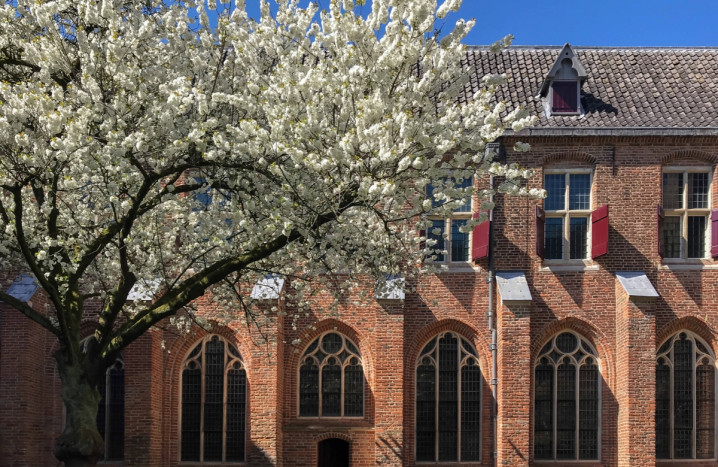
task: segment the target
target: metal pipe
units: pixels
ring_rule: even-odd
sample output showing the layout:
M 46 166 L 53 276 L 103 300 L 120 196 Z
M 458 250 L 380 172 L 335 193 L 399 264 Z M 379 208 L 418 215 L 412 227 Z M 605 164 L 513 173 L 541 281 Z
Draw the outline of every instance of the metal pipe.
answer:
M 488 319 L 488 326 L 491 333 L 491 343 L 489 347 L 491 354 L 491 378 L 490 382 L 492 390 L 491 410 L 492 448 L 492 463 L 495 467 L 497 463 L 497 447 L 498 443 L 497 426 L 497 392 L 498 378 L 497 355 L 497 333 L 494 320 L 494 269 L 493 246 L 493 208 L 489 214 L 489 244 L 488 251 L 489 261 L 487 282 L 488 284 L 488 311 L 486 312 Z M 493 202 L 494 175 L 490 175 L 490 201 Z

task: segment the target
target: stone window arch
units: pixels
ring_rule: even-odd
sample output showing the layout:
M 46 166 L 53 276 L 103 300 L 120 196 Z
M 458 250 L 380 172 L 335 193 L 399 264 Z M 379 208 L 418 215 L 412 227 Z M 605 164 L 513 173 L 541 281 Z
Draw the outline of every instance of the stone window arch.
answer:
M 683 330 L 670 337 L 662 344 L 657 353 L 656 376 L 656 457 L 660 459 L 715 459 L 715 428 L 716 416 L 715 412 L 716 362 L 714 355 L 705 341 L 693 333 Z
M 328 331 L 316 338 L 307 348 L 300 359 L 299 376 L 299 417 L 362 417 L 364 412 L 364 376 L 362 359 L 358 348 L 349 338 L 335 331 Z
M 599 457 L 600 423 L 600 372 L 597 354 L 593 346 L 583 337 L 572 331 L 563 331 L 549 340 L 540 351 L 535 365 L 534 418 L 534 455 L 536 459 L 569 460 L 595 460 Z
M 476 350 L 473 345 L 455 332 L 448 331 L 439 334 L 429 341 L 420 352 L 416 362 L 416 461 L 421 462 L 459 462 L 478 461 L 480 457 L 481 393 L 482 376 Z
M 243 462 L 245 455 L 247 380 L 245 367 L 241 356 L 235 346 L 219 335 L 209 335 L 202 339 L 187 356 L 183 364 L 181 373 L 180 460 L 194 462 Z

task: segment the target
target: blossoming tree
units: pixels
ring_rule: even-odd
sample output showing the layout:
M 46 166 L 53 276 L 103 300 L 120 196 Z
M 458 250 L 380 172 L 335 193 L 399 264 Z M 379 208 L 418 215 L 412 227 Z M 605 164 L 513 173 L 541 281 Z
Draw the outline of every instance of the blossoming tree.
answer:
M 507 125 L 518 131 L 531 121 L 520 109 L 511 111 L 491 99 L 501 77 L 487 77 L 467 104 L 456 101 L 469 79 L 469 71 L 459 64 L 466 51 L 461 42 L 475 22 L 460 21 L 441 39 L 432 33 L 436 22 L 460 6 L 461 0 L 447 0 L 437 8 L 436 0 L 374 0 L 371 11 L 361 17 L 351 0 L 333 0 L 326 11 L 288 1 L 272 8 L 263 0 L 258 21 L 248 16 L 241 0 L 230 10 L 225 7 L 210 25 L 213 2 L 18 0 L 0 7 L 0 270 L 20 267 L 32 273 L 51 305 L 40 309 L 0 291 L 0 299 L 57 337 L 59 350 L 55 354 L 66 412 L 65 430 L 56 442 L 55 455 L 67 465 L 92 465 L 103 451 L 95 419 L 100 396 L 95 386 L 122 349 L 148 330 L 176 314 L 192 319 L 192 301 L 208 292 L 240 320 L 252 315 L 244 288 L 266 273 L 283 274 L 301 285 L 337 269 L 361 275 L 399 272 L 403 268 L 417 268 L 425 215 L 452 211 L 474 188 L 457 189 L 453 181 L 490 172 L 506 177 L 499 189 L 510 193 L 525 192 L 515 180 L 525 174 L 492 162 L 485 152 L 486 144 L 500 136 Z M 151 300 L 127 300 L 140 283 L 154 294 Z M 94 322 L 94 337 L 83 342 L 81 323 Z M 424 186 L 433 179 L 435 203 L 425 199 Z M 489 191 L 478 191 L 476 199 L 488 199 Z

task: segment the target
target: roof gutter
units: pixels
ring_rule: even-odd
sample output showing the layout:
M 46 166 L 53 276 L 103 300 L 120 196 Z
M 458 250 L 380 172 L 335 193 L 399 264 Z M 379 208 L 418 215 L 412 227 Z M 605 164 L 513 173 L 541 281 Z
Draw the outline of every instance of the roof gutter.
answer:
M 718 127 L 692 128 L 641 127 L 628 127 L 574 128 L 547 127 L 545 128 L 530 128 L 517 133 L 509 129 L 504 132 L 504 136 L 609 136 L 714 136 L 718 136 Z

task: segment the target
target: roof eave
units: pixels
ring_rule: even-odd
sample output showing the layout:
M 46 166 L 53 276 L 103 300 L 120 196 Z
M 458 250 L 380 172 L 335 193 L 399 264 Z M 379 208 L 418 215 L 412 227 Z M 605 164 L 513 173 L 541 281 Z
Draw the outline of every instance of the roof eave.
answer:
M 614 136 L 718 136 L 718 127 L 690 128 L 641 127 L 608 127 L 574 128 L 546 127 L 544 128 L 532 128 L 516 133 L 511 130 L 506 130 L 503 136 Z

